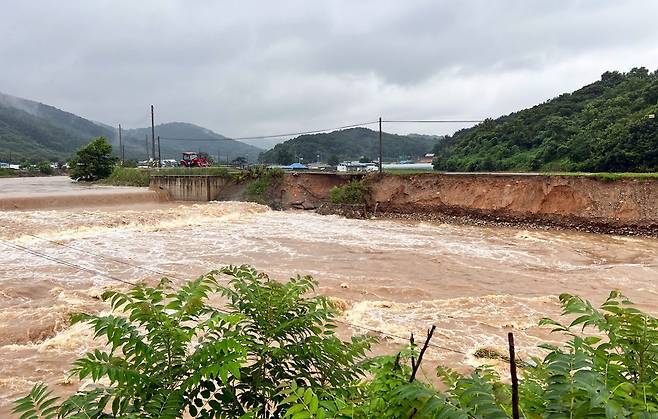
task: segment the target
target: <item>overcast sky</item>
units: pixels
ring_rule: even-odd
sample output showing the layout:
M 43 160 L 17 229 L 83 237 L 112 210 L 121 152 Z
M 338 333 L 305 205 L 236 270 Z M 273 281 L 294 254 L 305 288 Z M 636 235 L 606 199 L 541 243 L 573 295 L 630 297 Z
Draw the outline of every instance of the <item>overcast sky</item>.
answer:
M 229 136 L 246 136 L 330 127 L 376 119 L 479 118 L 494 117 L 532 105 L 596 80 L 606 70 L 626 71 L 637 66 L 658 69 L 658 0 L 587 0 L 480 0 L 272 1 L 94 0 L 20 1 L 0 0 L 0 91 L 50 104 L 93 120 L 133 127 L 149 125 L 149 104 L 156 106 L 156 122 L 183 121 L 195 123 Z M 384 130 L 394 132 L 450 133 L 459 126 L 387 125 Z

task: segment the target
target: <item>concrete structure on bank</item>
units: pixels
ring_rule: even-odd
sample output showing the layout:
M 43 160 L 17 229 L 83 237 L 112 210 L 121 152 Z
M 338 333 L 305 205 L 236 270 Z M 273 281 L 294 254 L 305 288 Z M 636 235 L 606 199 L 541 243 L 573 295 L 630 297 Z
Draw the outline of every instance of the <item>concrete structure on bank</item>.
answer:
M 171 199 L 181 201 L 206 201 L 219 200 L 222 189 L 231 181 L 223 177 L 207 175 L 155 175 L 150 177 L 150 189 L 157 190 L 165 190 Z

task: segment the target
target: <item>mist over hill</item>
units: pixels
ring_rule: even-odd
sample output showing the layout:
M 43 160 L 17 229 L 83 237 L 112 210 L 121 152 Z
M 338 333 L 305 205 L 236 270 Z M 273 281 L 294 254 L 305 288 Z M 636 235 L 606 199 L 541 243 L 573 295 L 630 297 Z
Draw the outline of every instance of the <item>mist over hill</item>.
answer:
M 114 147 L 115 155 L 119 153 L 118 129 L 99 122 L 95 122 L 51 106 L 34 101 L 0 93 L 0 160 L 19 162 L 25 160 L 35 161 L 50 160 L 68 160 L 78 148 L 86 144 L 93 138 L 100 136 L 106 137 Z M 254 162 L 263 149 L 229 139 L 208 129 L 188 123 L 175 122 L 156 125 L 155 130 L 156 136 L 181 139 L 175 141 L 161 140 L 161 157 L 179 159 L 182 151 L 202 151 L 207 152 L 217 158 L 218 152 L 222 160 L 243 156 Z M 151 139 L 151 129 L 149 128 L 124 129 L 122 135 L 126 159 L 146 160 L 146 145 L 145 136 Z M 149 155 L 151 155 L 151 147 L 149 143 Z
M 113 130 L 73 114 L 45 104 L 0 93 L 0 159 L 8 160 L 10 152 L 13 161 L 30 160 L 65 160 L 79 147 L 89 142 L 92 137 L 103 136 L 110 138 L 114 135 Z

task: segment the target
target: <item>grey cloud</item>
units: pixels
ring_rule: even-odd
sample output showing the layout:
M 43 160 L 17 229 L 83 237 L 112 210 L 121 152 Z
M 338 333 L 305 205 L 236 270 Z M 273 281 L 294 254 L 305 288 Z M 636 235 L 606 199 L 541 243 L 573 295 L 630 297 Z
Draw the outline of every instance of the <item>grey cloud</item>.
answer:
M 658 2 L 599 0 L 544 1 L 540 0 L 398 1 L 213 1 L 153 0 L 149 1 L 73 0 L 4 3 L 3 8 L 4 25 L 0 25 L 0 91 L 51 104 L 92 119 L 131 127 L 148 124 L 148 105 L 155 103 L 159 121 L 187 121 L 203 125 L 224 134 L 236 136 L 302 130 L 374 119 L 381 114 L 393 117 L 474 117 L 495 116 L 545 100 L 598 78 L 602 72 L 612 69 L 627 70 L 635 66 L 658 67 L 658 30 L 653 21 L 658 14 Z M 396 126 L 389 129 L 398 132 L 446 133 L 459 127 L 449 126 Z

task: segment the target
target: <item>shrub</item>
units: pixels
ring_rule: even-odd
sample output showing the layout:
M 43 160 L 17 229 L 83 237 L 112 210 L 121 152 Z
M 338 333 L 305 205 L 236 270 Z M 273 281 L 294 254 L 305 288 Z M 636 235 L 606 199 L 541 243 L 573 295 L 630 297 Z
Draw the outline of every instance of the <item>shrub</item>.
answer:
M 245 192 L 248 197 L 256 202 L 265 203 L 267 200 L 267 191 L 273 183 L 279 181 L 283 176 L 283 170 L 276 168 L 268 168 L 265 166 L 252 166 L 245 172 L 241 172 L 236 179 L 240 183 L 251 179 L 251 183 L 246 187 Z
M 69 161 L 70 177 L 76 180 L 84 180 L 91 181 L 106 178 L 111 175 L 115 164 L 118 159 L 112 156 L 112 147 L 104 137 L 98 137 L 77 151 L 75 157 Z
M 54 172 L 54 170 L 49 162 L 42 162 L 37 165 L 37 168 L 40 173 L 46 175 L 52 175 Z
M 353 180 L 340 187 L 336 186 L 331 189 L 330 194 L 330 199 L 333 204 L 365 204 L 369 193 L 369 188 L 363 181 L 357 180 Z
M 298 276 L 285 283 L 279 283 L 247 266 L 226 268 L 211 272 L 188 283 L 178 291 L 173 290 L 171 282 L 165 278 L 155 288 L 139 284 L 126 293 L 110 291 L 102 295 L 119 315 L 73 315 L 73 322 L 86 322 L 92 326 L 96 337 L 107 341 L 109 349 L 91 352 L 75 362 L 72 372 L 81 379 L 108 380 L 110 385 L 79 392 L 59 403 L 42 384 L 35 386 L 30 394 L 17 402 L 14 411 L 28 417 L 99 417 L 101 411 L 112 412 L 112 417 L 175 418 L 187 413 L 195 417 L 282 417 L 288 401 L 280 386 L 300 385 L 325 394 L 330 388 L 337 396 L 350 394 L 350 387 L 364 374 L 359 362 L 370 347 L 370 339 L 358 337 L 344 343 L 333 335 L 335 311 L 328 299 L 322 296 L 305 297 L 318 284 L 309 276 Z M 228 298 L 228 310 L 218 309 L 207 304 L 212 293 Z M 220 285 L 216 279 L 221 275 L 229 276 L 228 286 Z
M 107 349 L 90 352 L 74 363 L 73 374 L 110 383 L 91 390 L 79 391 L 61 402 L 42 384 L 35 385 L 29 394 L 16 402 L 14 412 L 25 418 L 79 417 L 172 418 L 187 414 L 193 417 L 250 418 L 506 418 L 512 415 L 511 387 L 491 367 L 481 366 L 466 376 L 440 365 L 436 371 L 445 388 L 441 391 L 413 377 L 422 359 L 413 342 L 394 356 L 365 357 L 373 340 L 359 336 L 345 342 L 334 336 L 336 310 L 324 296 L 310 296 L 318 283 L 308 276 L 298 276 L 282 284 L 246 265 L 210 272 L 175 291 L 166 277 L 154 288 L 139 284 L 126 293 L 111 291 L 102 296 L 119 315 L 73 315 L 73 321 L 90 323 L 97 338 L 107 341 Z M 598 310 L 586 300 L 566 294 L 560 296 L 564 314 L 573 319 L 567 326 L 548 318 L 540 322 L 569 337 L 564 347 L 545 345 L 547 356 L 520 362 L 519 405 L 522 417 L 621 418 L 649 418 L 658 415 L 658 319 L 636 309 L 619 293 L 614 291 Z M 207 302 L 215 293 L 227 299 L 227 309 L 216 308 Z M 219 285 L 220 274 L 229 278 L 227 285 Z

